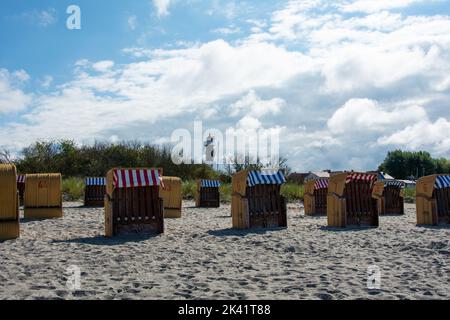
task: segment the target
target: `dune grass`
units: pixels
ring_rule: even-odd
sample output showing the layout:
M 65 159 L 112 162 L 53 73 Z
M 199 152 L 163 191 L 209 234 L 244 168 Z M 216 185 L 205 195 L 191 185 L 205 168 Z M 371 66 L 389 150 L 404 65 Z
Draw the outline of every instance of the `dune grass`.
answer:
M 191 200 L 195 199 L 196 186 L 196 182 L 192 180 L 188 180 L 190 181 L 183 181 L 182 184 L 182 195 L 183 199 L 187 200 Z
M 72 201 L 81 200 L 84 195 L 84 180 L 80 178 L 72 177 L 63 179 L 62 184 L 62 189 L 65 201 Z M 303 200 L 304 192 L 304 185 L 291 184 L 289 183 L 282 186 L 281 191 L 282 195 L 289 201 Z M 195 199 L 196 187 L 196 182 L 192 179 L 187 181 L 183 181 L 182 186 L 182 195 L 184 200 L 191 200 Z M 232 190 L 231 183 L 223 183 L 220 188 L 221 201 L 226 203 L 231 202 L 231 196 Z
M 284 184 L 281 188 L 281 193 L 286 199 L 286 200 L 290 202 L 293 201 L 303 200 L 304 196 L 304 185 L 300 185 L 291 183 L 286 183 L 288 184 Z
M 191 200 L 195 199 L 195 195 L 197 186 L 196 187 L 196 182 L 192 180 L 188 181 L 183 181 L 182 186 L 182 195 L 183 199 L 187 200 Z M 220 190 L 221 202 L 231 202 L 231 184 L 227 183 L 226 184 L 222 184 L 219 190 Z
M 416 201 L 416 189 L 414 188 L 406 188 L 405 191 L 404 198 L 404 202 L 407 203 L 415 203 Z
M 65 201 L 73 201 L 80 200 L 83 198 L 84 194 L 84 180 L 80 178 L 77 178 L 73 177 L 71 178 L 66 178 L 62 180 L 62 190 L 64 197 Z

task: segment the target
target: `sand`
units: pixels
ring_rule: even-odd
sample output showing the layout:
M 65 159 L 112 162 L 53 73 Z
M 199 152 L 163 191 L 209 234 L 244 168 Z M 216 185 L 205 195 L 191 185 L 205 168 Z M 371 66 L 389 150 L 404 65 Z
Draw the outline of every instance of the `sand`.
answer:
M 154 236 L 134 235 L 112 239 L 103 238 L 103 209 L 82 208 L 80 203 L 64 203 L 64 218 L 40 221 L 22 221 L 20 239 L 0 243 L 0 299 L 450 299 L 450 227 L 416 227 L 415 222 L 415 206 L 406 204 L 406 215 L 380 217 L 380 228 L 356 230 L 335 230 L 326 227 L 326 217 L 304 217 L 300 204 L 289 204 L 288 209 L 288 229 L 237 231 L 231 229 L 230 205 L 224 205 L 219 209 L 193 209 L 193 202 L 184 202 L 183 219 L 165 219 L 165 235 Z M 368 267 L 374 265 L 381 270 L 380 290 L 367 289 Z M 81 273 L 79 290 L 70 290 L 66 283 L 70 274 L 66 269 L 72 265 L 79 266 Z

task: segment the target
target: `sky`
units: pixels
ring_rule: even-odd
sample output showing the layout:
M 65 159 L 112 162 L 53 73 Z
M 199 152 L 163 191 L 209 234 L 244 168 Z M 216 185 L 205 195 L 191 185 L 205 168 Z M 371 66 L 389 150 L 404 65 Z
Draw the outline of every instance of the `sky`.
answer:
M 20 156 L 21 149 L 37 140 L 72 139 L 81 144 L 103 141 L 138 140 L 155 144 L 169 143 L 173 130 L 181 128 L 192 130 L 195 121 L 202 121 L 204 128 L 233 129 L 243 134 L 250 129 L 279 131 L 281 152 L 289 160 L 288 165 L 296 171 L 331 169 L 373 170 L 383 161 L 389 149 L 427 150 L 435 157 L 450 158 L 450 0 L 287 0 L 283 1 L 163 0 L 96 1 L 82 0 L 1 0 L 0 5 L 0 147 Z M 81 30 L 69 30 L 66 25 L 68 5 L 77 5 L 81 11 Z

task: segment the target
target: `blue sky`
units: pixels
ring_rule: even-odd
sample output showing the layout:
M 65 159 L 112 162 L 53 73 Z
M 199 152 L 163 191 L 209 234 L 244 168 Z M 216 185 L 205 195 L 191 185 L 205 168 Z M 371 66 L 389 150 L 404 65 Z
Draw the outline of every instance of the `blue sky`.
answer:
M 90 143 L 95 140 L 139 139 L 156 143 L 167 143 L 176 128 L 192 129 L 194 120 L 202 120 L 205 126 L 222 130 L 230 128 L 245 135 L 247 129 L 280 131 L 282 153 L 288 156 L 290 164 L 295 170 L 344 169 L 366 170 L 375 168 L 390 149 L 428 150 L 435 156 L 450 157 L 450 2 L 445 0 L 379 0 L 203 1 L 199 0 L 61 1 L 2 0 L 0 7 L 0 146 L 18 154 L 23 147 L 38 139 L 69 138 L 81 143 Z M 68 30 L 66 9 L 73 3 L 81 8 L 81 30 Z

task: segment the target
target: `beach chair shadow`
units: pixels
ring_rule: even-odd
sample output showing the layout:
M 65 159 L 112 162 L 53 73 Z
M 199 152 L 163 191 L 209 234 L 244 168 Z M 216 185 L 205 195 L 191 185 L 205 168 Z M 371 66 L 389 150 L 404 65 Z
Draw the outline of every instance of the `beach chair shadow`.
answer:
M 406 216 L 406 214 L 402 214 L 388 213 L 383 213 L 385 214 L 380 214 L 379 217 L 380 219 L 384 217 L 402 217 Z
M 42 222 L 51 220 L 55 220 L 62 219 L 59 217 L 55 217 L 53 218 L 20 218 L 20 222 L 21 224 L 25 224 L 33 222 Z
M 436 230 L 441 230 L 450 229 L 450 224 L 440 224 L 436 225 L 416 225 L 416 227 L 427 229 Z
M 86 244 L 100 246 L 111 246 L 122 245 L 128 243 L 136 243 L 143 242 L 161 235 L 154 233 L 150 233 L 146 234 L 133 234 L 118 236 L 110 238 L 101 235 L 92 237 L 84 237 L 62 240 L 56 240 L 50 241 L 55 244 L 62 243 L 69 243 Z
M 303 218 L 306 219 L 323 220 L 321 219 L 327 218 L 327 214 L 316 214 L 313 216 L 304 215 Z
M 235 229 L 231 228 L 216 230 L 209 230 L 207 233 L 210 235 L 218 237 L 244 237 L 251 234 L 260 235 L 266 234 L 267 232 L 276 231 L 281 231 L 287 229 L 282 227 L 281 227 L 279 228 L 264 228 L 242 229 Z
M 375 230 L 377 229 L 376 227 L 366 226 L 360 226 L 362 227 L 354 226 L 348 226 L 344 228 L 333 227 L 325 226 L 320 226 L 320 230 L 330 232 L 358 232 L 371 230 Z
M 92 206 L 94 207 L 89 206 L 85 206 L 82 204 L 78 205 L 74 205 L 68 206 L 64 206 L 63 209 L 87 209 L 100 208 L 104 208 L 102 207 L 98 207 Z

